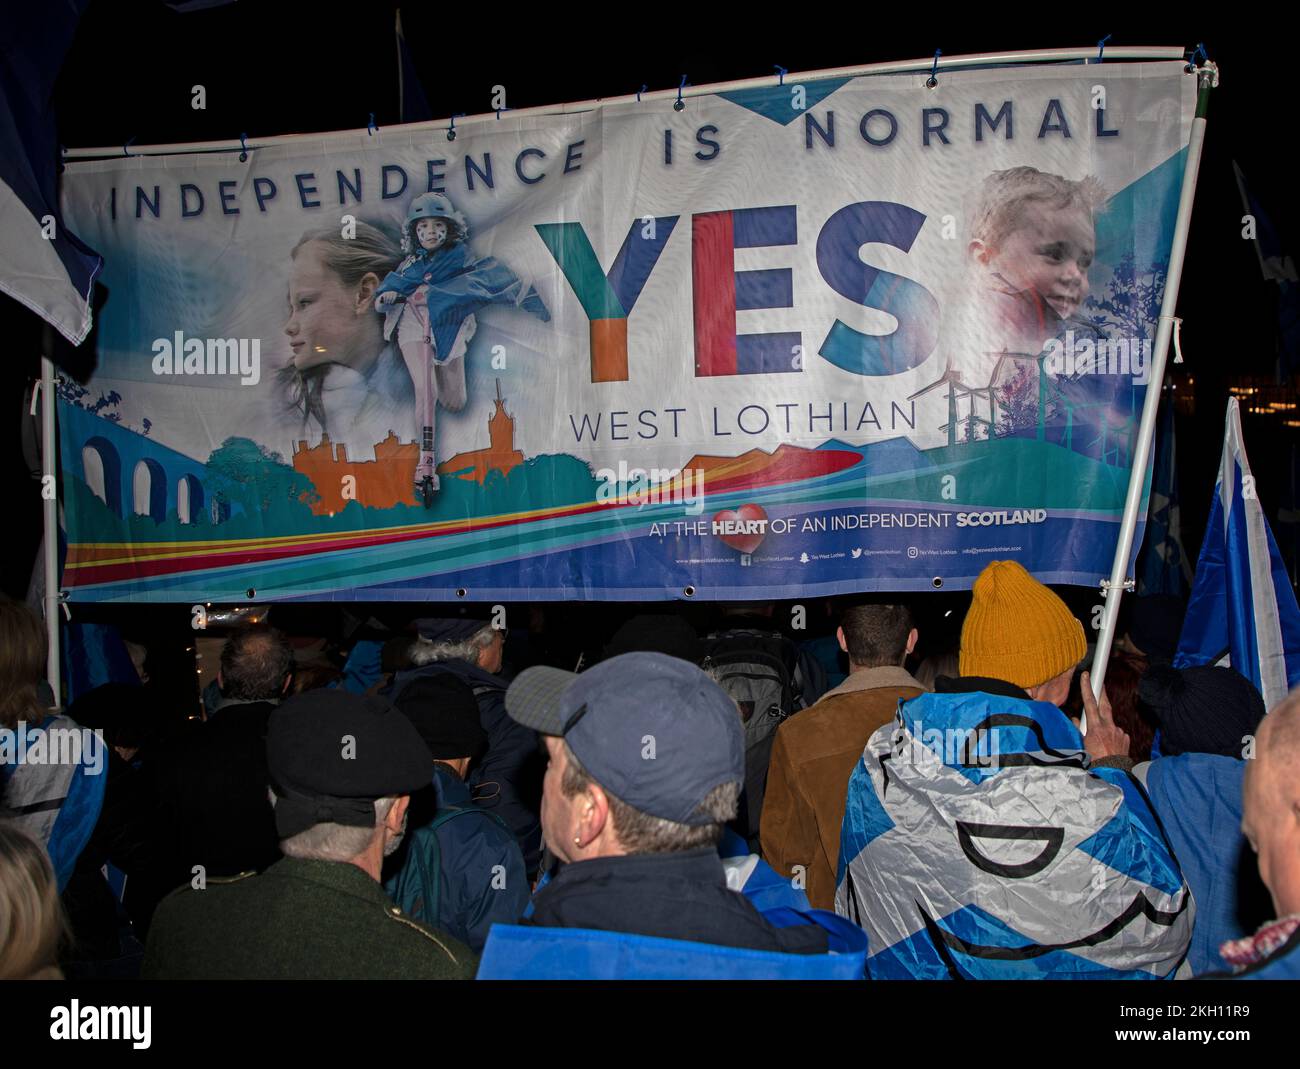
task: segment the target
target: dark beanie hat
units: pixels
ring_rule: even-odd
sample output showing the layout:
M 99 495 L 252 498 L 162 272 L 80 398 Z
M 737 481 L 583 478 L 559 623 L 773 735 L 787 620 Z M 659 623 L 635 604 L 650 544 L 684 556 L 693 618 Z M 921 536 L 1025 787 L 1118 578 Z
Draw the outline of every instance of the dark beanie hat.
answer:
M 698 664 L 701 656 L 699 637 L 694 628 L 682 617 L 666 613 L 636 615 L 628 620 L 616 631 L 603 651 L 603 661 L 624 654 L 636 652 L 660 653 Z
M 1186 600 L 1170 595 L 1145 595 L 1133 599 L 1127 632 L 1130 640 L 1152 663 L 1170 663 L 1175 656 L 1186 610 Z
M 416 729 L 386 700 L 377 696 L 361 696 L 342 690 L 319 689 L 300 694 L 279 705 L 271 714 L 267 740 L 267 757 L 271 784 L 277 796 L 275 819 L 280 838 L 288 838 L 323 822 L 360 827 L 375 826 L 373 802 L 382 796 L 406 795 L 430 782 L 429 760 Z
M 470 687 L 451 672 L 439 672 L 433 675 L 418 677 L 404 686 L 396 697 L 396 707 L 413 724 L 435 761 L 479 757 L 488 744 L 488 735 L 481 726 L 479 706 Z
M 1138 697 L 1150 710 L 1160 726 L 1160 750 L 1166 757 L 1187 753 L 1215 754 L 1241 759 L 1243 750 L 1243 738 L 1254 734 L 1265 713 L 1264 701 L 1257 689 L 1234 669 L 1227 667 L 1203 666 L 1180 669 L 1158 664 L 1149 669 L 1139 682 Z

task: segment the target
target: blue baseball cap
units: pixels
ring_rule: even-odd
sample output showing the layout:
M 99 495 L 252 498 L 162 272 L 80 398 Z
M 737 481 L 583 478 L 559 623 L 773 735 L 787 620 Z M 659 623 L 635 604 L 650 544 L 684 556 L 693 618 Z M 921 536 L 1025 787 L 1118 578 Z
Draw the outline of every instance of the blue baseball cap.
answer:
M 609 658 L 580 675 L 549 667 L 531 667 L 520 674 L 506 692 L 506 709 L 512 719 L 543 734 L 562 737 L 575 757 L 597 783 L 636 810 L 677 823 L 698 826 L 715 822 L 697 811 L 708 794 L 725 783 L 744 784 L 743 730 L 737 707 L 724 690 L 695 665 L 660 653 L 636 652 Z

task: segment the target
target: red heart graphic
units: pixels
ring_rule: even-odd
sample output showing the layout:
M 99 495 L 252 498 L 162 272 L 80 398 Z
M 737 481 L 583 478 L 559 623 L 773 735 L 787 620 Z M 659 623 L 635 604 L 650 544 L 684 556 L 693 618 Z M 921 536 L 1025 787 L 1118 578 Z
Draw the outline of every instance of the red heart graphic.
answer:
M 759 547 L 766 537 L 768 516 L 763 508 L 753 504 L 746 504 L 735 510 L 722 510 L 713 517 L 715 528 L 717 524 L 738 525 L 752 524 L 756 521 L 760 521 L 760 527 L 746 531 L 743 526 L 732 526 L 730 530 L 719 531 L 718 536 L 724 543 L 744 554 L 751 554 Z

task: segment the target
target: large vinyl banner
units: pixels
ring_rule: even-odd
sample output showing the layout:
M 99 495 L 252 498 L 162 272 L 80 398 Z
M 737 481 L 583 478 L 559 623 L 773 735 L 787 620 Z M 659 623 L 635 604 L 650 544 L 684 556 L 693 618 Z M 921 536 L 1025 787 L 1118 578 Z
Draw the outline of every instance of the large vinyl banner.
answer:
M 739 598 L 968 587 L 989 559 L 1015 558 L 1047 582 L 1093 584 L 1110 572 L 1155 337 L 1195 99 L 1195 78 L 1179 62 L 1015 67 L 943 74 L 932 89 L 923 74 L 816 80 L 667 101 L 631 103 L 548 117 L 500 117 L 456 131 L 379 130 L 236 153 L 125 158 L 69 166 L 64 182 L 67 223 L 106 258 L 99 370 L 88 387 L 63 383 L 59 408 L 68 546 L 64 584 L 76 600 Z

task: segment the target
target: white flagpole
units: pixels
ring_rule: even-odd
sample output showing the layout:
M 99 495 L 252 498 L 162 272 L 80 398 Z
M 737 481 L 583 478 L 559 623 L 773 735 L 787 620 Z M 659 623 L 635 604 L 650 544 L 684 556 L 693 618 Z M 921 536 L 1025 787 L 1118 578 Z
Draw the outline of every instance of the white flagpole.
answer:
M 1198 90 L 1196 110 L 1192 125 L 1172 247 L 1153 354 L 1152 372 L 1147 387 L 1116 550 L 1109 579 L 1102 588 L 1105 605 L 1092 666 L 1090 679 L 1094 696 L 1100 700 L 1122 594 L 1126 587 L 1128 560 L 1132 547 L 1155 429 L 1185 252 L 1204 138 L 1210 90 L 1219 83 L 1217 67 L 1210 62 L 1197 70 Z M 1087 726 L 1085 716 L 1081 721 L 1081 730 L 1086 734 Z
M 42 374 L 40 379 L 42 484 L 44 580 L 43 602 L 47 641 L 47 679 L 54 696 L 54 708 L 62 706 L 60 659 L 60 596 L 58 572 L 59 535 L 57 494 L 50 493 L 45 487 L 57 485 L 55 430 L 55 385 L 54 366 L 48 355 L 43 353 L 41 359 Z M 47 326 L 45 332 L 47 350 L 52 342 L 53 329 Z

